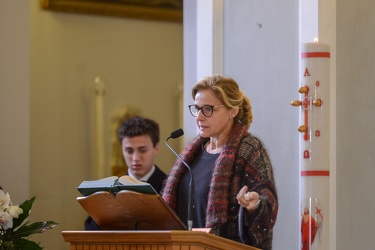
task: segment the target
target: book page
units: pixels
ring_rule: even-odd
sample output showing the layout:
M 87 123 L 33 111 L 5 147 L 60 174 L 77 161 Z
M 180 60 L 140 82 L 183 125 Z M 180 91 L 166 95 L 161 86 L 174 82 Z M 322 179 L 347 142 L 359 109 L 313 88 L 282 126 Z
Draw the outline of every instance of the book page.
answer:
M 96 192 L 105 191 L 111 192 L 111 193 L 115 194 L 122 190 L 127 190 L 141 193 L 152 194 L 157 194 L 154 188 L 150 184 L 145 182 L 139 181 L 129 176 L 124 176 L 120 177 L 114 176 L 109 177 L 97 180 L 89 181 L 83 181 L 77 188 L 82 195 L 87 196 L 92 194 Z
M 117 182 L 120 184 L 126 185 L 129 184 L 145 184 L 145 182 L 140 181 L 131 177 L 128 175 L 124 175 L 119 178 Z

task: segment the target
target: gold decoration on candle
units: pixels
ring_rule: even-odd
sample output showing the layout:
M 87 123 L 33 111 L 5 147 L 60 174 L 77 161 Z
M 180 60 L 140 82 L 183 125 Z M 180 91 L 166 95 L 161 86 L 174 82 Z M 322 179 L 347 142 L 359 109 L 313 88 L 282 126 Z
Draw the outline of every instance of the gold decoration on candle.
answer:
M 302 133 L 307 132 L 307 126 L 303 125 L 302 125 L 298 127 L 298 131 Z
M 320 99 L 315 99 L 317 100 L 313 100 L 312 104 L 317 107 L 323 106 L 322 105 L 322 100 Z
M 309 91 L 309 87 L 307 86 L 302 86 L 304 87 L 300 87 L 298 91 L 300 92 L 298 93 L 304 94 L 302 93 L 307 93 Z
M 297 107 L 302 105 L 302 102 L 299 100 L 295 100 L 290 103 L 293 107 L 294 106 Z

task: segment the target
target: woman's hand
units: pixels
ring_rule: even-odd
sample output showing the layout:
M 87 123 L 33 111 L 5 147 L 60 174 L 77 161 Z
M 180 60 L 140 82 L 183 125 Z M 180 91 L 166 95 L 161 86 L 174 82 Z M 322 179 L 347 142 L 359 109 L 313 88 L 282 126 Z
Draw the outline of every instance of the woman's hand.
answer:
M 245 184 L 245 186 L 241 188 L 241 189 L 237 195 L 238 204 L 247 209 L 248 212 L 254 211 L 258 208 L 260 201 L 260 197 L 258 193 L 253 191 L 252 192 L 248 192 L 248 188 Z

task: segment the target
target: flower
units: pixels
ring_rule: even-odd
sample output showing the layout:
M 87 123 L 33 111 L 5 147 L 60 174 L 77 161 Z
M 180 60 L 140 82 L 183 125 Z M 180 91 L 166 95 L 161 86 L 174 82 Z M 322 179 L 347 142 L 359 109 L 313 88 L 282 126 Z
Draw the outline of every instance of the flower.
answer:
M 29 224 L 29 221 L 25 221 L 29 216 L 32 206 L 35 200 L 35 196 L 19 205 L 13 205 L 9 193 L 5 193 L 1 188 L 0 190 L 0 250 L 37 249 L 43 249 L 40 244 L 30 240 L 30 237 L 34 234 L 41 233 L 58 225 L 58 223 L 51 221 L 41 222 L 37 222 Z

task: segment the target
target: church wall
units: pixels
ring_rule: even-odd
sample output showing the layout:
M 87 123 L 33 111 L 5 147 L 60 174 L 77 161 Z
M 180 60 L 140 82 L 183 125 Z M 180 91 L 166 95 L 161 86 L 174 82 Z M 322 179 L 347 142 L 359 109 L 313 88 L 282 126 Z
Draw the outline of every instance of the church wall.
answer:
M 41 10 L 36 1 L 31 4 L 30 115 L 30 150 L 31 194 L 38 195 L 33 214 L 33 220 L 48 219 L 61 223 L 57 228 L 35 238 L 40 240 L 47 249 L 67 249 L 67 244 L 62 241 L 61 230 L 81 230 L 87 214 L 75 199 L 80 195 L 75 188 L 84 180 L 102 178 L 111 175 L 113 144 L 117 142 L 112 120 L 125 108 L 155 120 L 160 124 L 161 132 L 160 153 L 155 162 L 168 173 L 176 158 L 164 144 L 165 137 L 180 126 L 179 99 L 181 94 L 179 87 L 182 83 L 182 23 L 75 14 Z M 99 76 L 106 88 L 103 98 L 104 170 L 103 176 L 96 176 L 97 156 L 95 143 L 98 135 L 96 131 L 95 87 L 94 78 Z M 179 152 L 178 142 L 169 143 Z
M 370 0 L 353 1 L 337 1 L 337 127 L 337 249 L 343 250 L 356 249 L 374 249 L 375 241 L 373 236 L 375 220 L 374 212 L 375 206 L 374 182 L 375 170 L 375 139 L 374 126 L 375 122 L 374 115 L 375 103 L 374 99 L 375 89 L 374 52 L 375 34 L 374 30 L 375 18 L 372 11 L 375 7 L 375 3 Z
M 30 71 L 30 67 L 29 63 L 30 57 L 30 29 L 29 25 L 30 13 L 30 5 L 29 1 L 2 1 L 0 3 L 0 88 L 0 181 L 0 185 L 5 191 L 9 192 L 14 203 L 18 203 L 23 201 L 29 197 L 30 189 L 29 170 L 30 144 L 30 129 L 29 103 L 30 101 L 30 81 L 29 77 Z
M 153 100 L 159 88 L 151 89 L 152 95 L 142 83 L 150 81 L 151 76 L 173 82 L 162 90 L 170 96 L 170 100 L 162 103 L 175 104 L 176 86 L 182 82 L 182 55 L 177 59 L 169 59 L 166 67 L 155 72 L 151 71 L 157 63 L 148 66 L 147 74 L 137 70 L 143 62 L 134 62 L 138 46 L 133 43 L 132 51 L 119 52 L 131 37 L 142 37 L 138 45 L 149 54 L 155 53 L 147 48 L 150 43 L 166 44 L 171 54 L 179 54 L 182 50 L 182 26 L 178 24 L 72 14 L 45 12 L 39 9 L 37 1 L 14 1 L 2 0 L 0 12 L 0 43 L 1 47 L 0 66 L 0 151 L 0 184 L 10 192 L 15 202 L 20 202 L 32 195 L 36 195 L 37 199 L 32 214 L 32 220 L 51 219 L 61 223 L 58 227 L 36 237 L 48 249 L 68 249 L 67 243 L 63 242 L 60 232 L 64 230 L 81 230 L 85 213 L 75 200 L 78 194 L 74 188 L 80 181 L 91 177 L 95 160 L 94 145 L 94 111 L 93 78 L 99 75 L 107 84 L 106 121 L 128 101 L 142 108 L 143 114 L 162 121 L 162 139 L 180 123 L 168 117 L 178 112 L 173 108 L 153 106 L 151 110 L 143 106 L 145 99 Z M 337 183 L 337 249 L 371 249 L 375 242 L 372 236 L 374 197 L 373 191 L 374 142 L 373 123 L 373 62 L 372 47 L 374 35 L 372 28 L 374 21 L 371 11 L 374 7 L 370 0 L 352 1 L 337 3 Z M 253 72 L 256 77 L 244 88 L 253 100 L 255 118 L 252 132 L 260 136 L 268 147 L 275 166 L 282 207 L 275 231 L 275 249 L 285 249 L 280 246 L 290 246 L 293 250 L 297 240 L 290 239 L 296 230 L 290 227 L 294 211 L 286 211 L 291 206 L 298 205 L 294 195 L 285 195 L 285 182 L 290 182 L 291 177 L 286 175 L 294 170 L 296 163 L 289 164 L 278 148 L 289 149 L 284 143 L 286 138 L 277 139 L 272 125 L 278 121 L 269 120 L 273 116 L 262 116 L 270 111 L 264 108 L 267 101 L 271 100 L 271 106 L 296 123 L 295 110 L 284 103 L 296 98 L 294 77 L 289 74 L 289 66 L 282 65 L 286 73 L 281 78 L 291 90 L 278 89 L 272 75 L 263 78 L 263 72 Z M 241 74 L 258 61 L 259 54 L 246 51 L 255 58 L 235 57 L 231 50 L 226 51 L 226 74 L 233 76 L 241 82 L 248 81 L 248 76 Z M 134 81 L 146 97 L 141 99 L 133 94 L 128 95 L 122 84 Z M 167 150 L 163 149 L 160 165 L 168 165 L 174 159 Z M 283 126 L 285 133 L 280 136 L 291 136 L 295 133 L 293 125 Z M 245 28 L 261 34 L 270 27 L 249 26 Z M 165 39 L 150 40 L 149 36 L 156 29 Z M 265 100 L 252 94 L 258 87 L 263 96 L 273 97 Z M 280 13 L 276 19 L 295 22 L 294 17 L 287 17 Z M 244 48 L 251 39 L 261 39 L 244 35 Z M 286 154 L 296 161 L 295 148 Z M 276 61 L 286 56 L 279 50 Z M 289 46 L 284 44 L 292 56 L 297 56 Z M 276 93 L 268 91 L 271 86 L 282 92 Z M 296 8 L 290 1 L 285 8 Z M 238 58 L 242 59 L 240 64 L 232 62 Z M 105 154 L 110 157 L 110 145 Z M 234 6 L 227 14 L 237 11 Z M 258 8 L 265 10 L 266 2 Z M 229 64 L 242 65 L 237 69 Z M 295 37 L 289 26 L 289 35 Z M 108 122 L 105 130 L 110 130 Z M 267 60 L 272 57 L 266 53 Z M 244 24 L 253 25 L 254 21 Z M 191 68 L 190 74 L 196 72 Z M 132 69 L 119 74 L 128 68 Z M 156 82 L 155 87 L 162 83 Z M 181 64 L 175 68 L 171 66 Z

